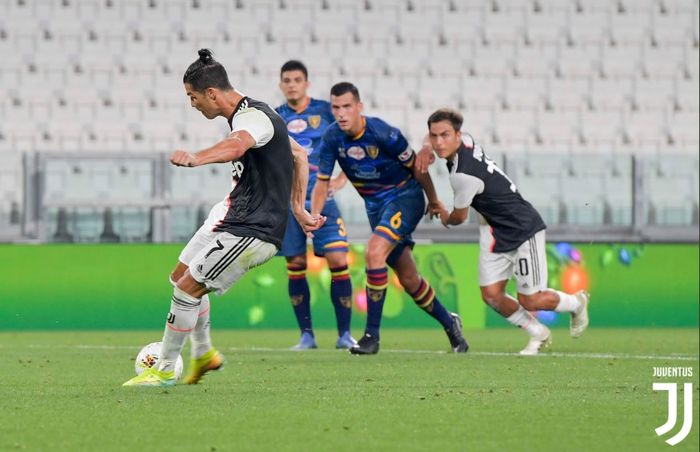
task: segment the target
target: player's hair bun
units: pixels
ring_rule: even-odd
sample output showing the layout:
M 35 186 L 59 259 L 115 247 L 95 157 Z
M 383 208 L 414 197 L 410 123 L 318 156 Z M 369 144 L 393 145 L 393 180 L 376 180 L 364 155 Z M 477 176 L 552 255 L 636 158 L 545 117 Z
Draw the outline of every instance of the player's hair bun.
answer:
M 211 63 L 213 60 L 212 54 L 211 50 L 207 49 L 201 49 L 198 51 L 199 59 L 202 63 L 207 64 Z

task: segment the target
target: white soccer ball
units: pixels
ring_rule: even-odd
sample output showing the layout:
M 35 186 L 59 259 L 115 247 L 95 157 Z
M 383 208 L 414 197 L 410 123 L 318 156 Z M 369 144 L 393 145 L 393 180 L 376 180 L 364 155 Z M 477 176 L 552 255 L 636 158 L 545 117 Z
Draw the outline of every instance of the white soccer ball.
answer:
M 153 342 L 143 347 L 138 354 L 135 361 L 135 371 L 137 375 L 140 375 L 145 369 L 153 367 L 158 360 L 161 352 L 162 342 Z M 176 361 L 175 368 L 175 378 L 179 379 L 182 374 L 184 365 L 182 357 L 179 355 Z

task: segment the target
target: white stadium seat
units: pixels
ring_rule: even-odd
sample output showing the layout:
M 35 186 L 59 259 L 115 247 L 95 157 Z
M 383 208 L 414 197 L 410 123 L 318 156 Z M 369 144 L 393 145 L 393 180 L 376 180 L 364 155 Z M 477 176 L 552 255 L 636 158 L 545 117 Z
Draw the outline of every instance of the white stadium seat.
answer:
M 7 1 L 0 5 L 0 50 L 2 54 L 0 124 L 41 120 L 39 127 L 52 137 L 43 143 L 64 150 L 71 143 L 84 147 L 75 129 L 61 135 L 60 128 L 73 119 L 78 129 L 86 124 L 99 131 L 87 147 L 115 149 L 116 129 L 127 134 L 121 142 L 131 142 L 141 150 L 152 136 L 160 143 L 168 142 L 164 129 L 192 121 L 202 128 L 201 115 L 191 109 L 182 91 L 181 77 L 187 66 L 197 58 L 197 48 L 210 46 L 226 68 L 235 87 L 275 105 L 283 101 L 277 87 L 280 65 L 289 58 L 299 58 L 309 66 L 313 96 L 327 98 L 329 86 L 343 79 L 356 83 L 369 106 L 410 126 L 422 127 L 413 114 L 448 105 L 462 110 L 484 134 L 520 138 L 522 130 L 509 131 L 505 118 L 527 111 L 536 114 L 536 139 L 557 149 L 590 146 L 579 138 L 597 119 L 604 123 L 610 113 L 625 115 L 625 128 L 636 138 L 620 144 L 633 152 L 636 145 L 646 149 L 657 147 L 647 125 L 652 117 L 680 118 L 662 126 L 680 149 L 690 149 L 695 141 L 685 118 L 698 111 L 698 2 L 655 0 L 570 0 L 455 2 L 436 0 L 330 1 L 296 0 L 293 5 L 275 0 L 248 1 L 132 0 L 113 2 L 86 0 L 38 2 Z M 17 138 L 27 150 L 35 138 L 22 127 L 8 134 L 3 146 Z M 192 132 L 193 143 L 210 142 L 211 134 Z M 571 117 L 583 113 L 583 123 L 571 126 Z M 563 117 L 561 130 L 556 130 L 556 115 Z

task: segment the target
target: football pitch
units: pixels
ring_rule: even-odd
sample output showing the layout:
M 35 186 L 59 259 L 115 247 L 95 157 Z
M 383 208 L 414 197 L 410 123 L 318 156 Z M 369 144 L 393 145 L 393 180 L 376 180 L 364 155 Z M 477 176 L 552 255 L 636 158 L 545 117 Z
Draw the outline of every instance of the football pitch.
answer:
M 565 329 L 554 329 L 554 343 L 550 351 L 536 357 L 522 357 L 515 354 L 526 343 L 526 335 L 513 328 L 464 331 L 472 347 L 466 356 L 447 353 L 447 340 L 439 329 L 384 330 L 379 356 L 355 356 L 333 349 L 334 332 L 317 331 L 319 350 L 294 352 L 287 349 L 297 341 L 296 330 L 213 330 L 213 341 L 228 359 L 224 370 L 207 375 L 200 385 L 168 388 L 125 388 L 120 385 L 134 375 L 134 359 L 141 346 L 160 339 L 161 331 L 29 332 L 0 332 L 0 450 L 76 451 L 149 450 L 216 451 L 308 450 L 331 451 L 476 451 L 669 450 L 664 440 L 681 429 L 683 396 L 679 393 L 679 422 L 664 438 L 656 435 L 655 428 L 665 423 L 668 415 L 668 392 L 651 390 L 654 382 L 693 382 L 693 422 L 691 434 L 672 450 L 698 450 L 698 329 L 590 329 L 582 339 L 572 340 Z M 654 367 L 692 367 L 693 377 L 654 378 Z

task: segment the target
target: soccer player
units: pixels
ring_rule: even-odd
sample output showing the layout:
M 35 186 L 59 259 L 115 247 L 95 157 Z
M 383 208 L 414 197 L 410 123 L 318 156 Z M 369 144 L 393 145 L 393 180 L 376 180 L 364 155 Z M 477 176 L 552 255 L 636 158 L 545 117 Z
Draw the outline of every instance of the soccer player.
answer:
M 281 68 L 279 86 L 288 102 L 275 109 L 285 121 L 289 135 L 309 152 L 309 181 L 305 207 L 310 210 L 310 196 L 316 180 L 319 158 L 318 150 L 323 132 L 334 121 L 329 102 L 308 97 L 307 90 L 309 86 L 307 67 L 299 61 L 289 60 Z M 338 335 L 335 348 L 348 349 L 357 343 L 350 333 L 352 298 L 352 289 L 347 260 L 348 245 L 344 223 L 332 194 L 343 186 L 348 179 L 341 172 L 338 177 L 331 179 L 329 193 L 322 214 L 328 221 L 314 233 L 313 246 L 315 255 L 326 259 L 331 275 L 330 293 L 335 312 Z M 300 341 L 292 349 L 300 350 L 317 348 L 313 331 L 310 304 L 310 292 L 306 274 L 307 263 L 306 250 L 307 236 L 291 214 L 290 214 L 280 254 L 286 257 L 288 277 L 288 293 L 301 333 Z
M 412 233 L 425 212 L 424 189 L 431 209 L 438 210 L 443 207 L 437 198 L 430 175 L 416 173 L 413 163 L 415 155 L 400 131 L 380 119 L 361 115 L 363 107 L 357 88 L 352 83 L 340 82 L 331 88 L 331 108 L 336 121 L 325 131 L 320 151 L 320 162 L 316 185 L 312 193 L 312 214 L 319 214 L 325 205 L 330 177 L 336 161 L 364 200 L 371 228 L 373 232 L 366 246 L 367 316 L 365 333 L 356 346 L 349 350 L 354 354 L 375 354 L 379 352 L 381 316 L 388 283 L 387 264 L 394 269 L 402 286 L 412 297 L 417 305 L 439 322 L 445 330 L 454 352 L 466 352 L 469 346 L 462 335 L 460 318 L 456 314 L 448 312 L 439 301 L 429 283 L 419 275 L 412 254 Z
M 461 114 L 451 109 L 441 109 L 434 112 L 428 120 L 430 146 L 435 150 L 438 156 L 447 160 L 450 182 L 454 192 L 454 209 L 449 213 L 444 207 L 431 213 L 438 213 L 443 226 L 459 225 L 467 219 L 470 206 L 480 214 L 480 239 L 479 282 L 483 300 L 510 323 L 523 329 L 529 334 L 530 340 L 520 355 L 535 355 L 551 343 L 551 332 L 528 311 L 543 310 L 571 313 L 570 333 L 575 339 L 583 334 L 589 323 L 588 309 L 589 295 L 584 290 L 571 294 L 547 288 L 547 270 L 545 246 L 545 224 L 533 206 L 522 197 L 515 185 L 502 170 L 497 167 L 471 135 L 461 133 L 463 118 Z M 428 147 L 420 153 L 417 165 L 421 171 L 427 169 L 432 153 Z M 517 300 L 506 293 L 507 281 L 514 276 L 517 281 Z
M 209 332 L 209 292 L 224 293 L 250 269 L 264 263 L 278 252 L 284 233 L 291 195 L 294 214 L 305 231 L 311 231 L 323 225 L 323 217 L 313 217 L 303 208 L 308 176 L 307 152 L 287 135 L 284 120 L 266 104 L 248 97 L 233 89 L 223 66 L 215 60 L 209 50 L 201 49 L 197 60 L 189 66 L 183 77 L 185 91 L 192 105 L 209 120 L 221 116 L 227 119 L 231 130 L 230 135 L 219 143 L 195 153 L 177 149 L 169 159 L 174 166 L 193 167 L 209 164 L 231 162 L 234 187 L 225 200 L 212 208 L 208 219 L 187 244 L 171 277 L 175 284 L 169 313 L 166 322 L 160 359 L 153 367 L 126 382 L 123 386 L 170 386 L 175 384 L 174 366 L 186 339 L 191 334 L 193 359 L 186 382 L 196 384 L 206 372 L 220 368 L 224 358 L 212 345 Z

